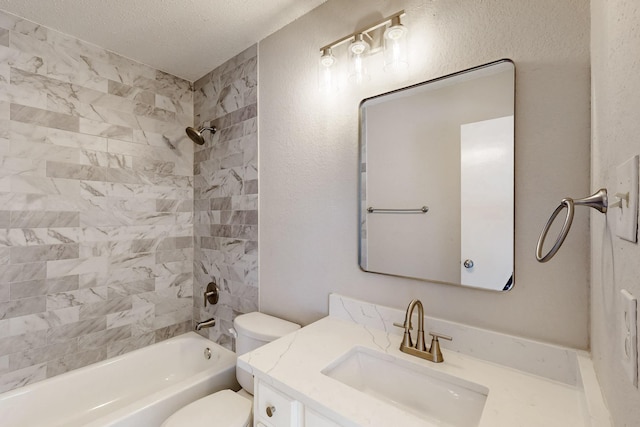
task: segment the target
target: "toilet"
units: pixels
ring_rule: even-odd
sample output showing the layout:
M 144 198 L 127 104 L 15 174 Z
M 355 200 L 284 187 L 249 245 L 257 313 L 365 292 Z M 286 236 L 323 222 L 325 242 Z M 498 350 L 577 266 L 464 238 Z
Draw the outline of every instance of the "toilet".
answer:
M 231 390 L 223 390 L 204 397 L 178 410 L 163 422 L 162 427 L 202 427 L 215 425 L 217 427 L 251 427 L 254 383 L 252 375 L 236 366 L 236 377 L 242 389 L 236 393 Z M 258 312 L 253 312 L 237 316 L 234 322 L 234 327 L 237 333 L 236 346 L 236 352 L 238 356 L 255 349 L 300 328 L 300 325 Z

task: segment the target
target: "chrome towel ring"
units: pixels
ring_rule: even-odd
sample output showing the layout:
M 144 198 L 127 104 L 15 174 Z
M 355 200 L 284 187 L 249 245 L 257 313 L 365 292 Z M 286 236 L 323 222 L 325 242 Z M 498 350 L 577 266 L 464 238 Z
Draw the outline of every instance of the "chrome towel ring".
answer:
M 560 248 L 568 234 L 573 221 L 574 213 L 574 206 L 587 206 L 595 209 L 602 213 L 606 213 L 608 205 L 607 190 L 602 188 L 595 193 L 585 198 L 579 199 L 566 198 L 562 200 L 560 204 L 551 215 L 541 233 L 536 246 L 536 257 L 537 261 L 543 263 L 548 261 L 553 258 Z M 556 241 L 551 249 L 546 255 L 542 256 L 542 250 L 546 236 L 551 226 L 560 212 L 566 206 L 567 212 L 564 223 Z

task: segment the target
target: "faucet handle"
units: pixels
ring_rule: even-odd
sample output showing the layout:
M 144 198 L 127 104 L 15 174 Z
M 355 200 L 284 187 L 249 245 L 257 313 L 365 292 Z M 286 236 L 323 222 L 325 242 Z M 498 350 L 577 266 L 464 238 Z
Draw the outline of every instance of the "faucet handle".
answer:
M 444 335 L 439 333 L 433 332 L 429 332 L 429 336 L 430 334 L 433 338 L 433 340 L 438 341 L 438 338 L 441 338 L 447 340 L 452 341 L 452 337 L 447 335 Z
M 395 326 L 401 328 L 406 328 L 405 324 L 404 323 L 394 322 L 393 321 L 393 326 Z M 409 328 L 409 330 L 411 330 L 413 329 L 411 325 Z
M 442 352 L 440 347 L 439 338 L 440 338 L 452 341 L 452 337 L 438 333 L 430 332 L 429 335 L 431 335 L 432 339 L 429 351 L 432 356 L 432 361 L 436 363 L 440 363 L 444 360 Z
M 213 305 L 217 304 L 219 297 L 219 290 L 214 279 L 212 282 L 208 283 L 206 290 L 204 292 L 204 307 L 207 308 L 207 302 Z

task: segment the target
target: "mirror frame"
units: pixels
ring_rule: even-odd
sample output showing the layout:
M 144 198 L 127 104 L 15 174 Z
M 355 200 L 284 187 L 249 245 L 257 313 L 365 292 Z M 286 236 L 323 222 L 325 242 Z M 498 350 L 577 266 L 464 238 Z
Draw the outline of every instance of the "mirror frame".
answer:
M 457 287 L 492 292 L 505 292 L 513 289 L 516 275 L 515 260 L 516 220 L 515 216 L 516 186 L 515 162 L 516 154 L 515 120 L 516 114 L 516 68 L 513 60 L 505 58 L 460 71 L 376 95 L 364 99 L 359 103 L 358 112 L 358 195 L 357 199 L 358 207 L 357 211 L 358 219 L 358 257 L 357 262 L 361 271 L 368 273 L 397 277 L 433 283 L 452 285 Z M 513 147 L 513 241 L 512 274 L 503 289 L 492 289 L 439 280 L 408 276 L 399 274 L 370 271 L 363 268 L 361 263 L 362 257 L 363 212 L 364 208 L 363 189 L 363 151 L 364 141 L 363 104 L 368 101 L 416 88 L 497 65 L 503 63 L 510 63 L 513 67 L 513 114 L 514 120 Z

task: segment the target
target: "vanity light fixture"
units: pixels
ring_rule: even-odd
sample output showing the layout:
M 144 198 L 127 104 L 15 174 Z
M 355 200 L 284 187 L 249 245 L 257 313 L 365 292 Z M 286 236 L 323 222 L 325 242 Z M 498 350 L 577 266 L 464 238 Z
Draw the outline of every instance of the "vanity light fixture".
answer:
M 407 40 L 407 29 L 401 22 L 401 18 L 405 16 L 405 10 L 400 11 L 369 26 L 339 39 L 325 46 L 320 49 L 319 74 L 319 86 L 322 91 L 329 91 L 338 89 L 338 82 L 339 78 L 337 70 L 338 59 L 334 55 L 334 49 L 348 43 L 347 53 L 348 57 L 348 82 L 355 84 L 360 84 L 370 79 L 367 67 L 368 56 L 381 50 L 373 47 L 383 46 L 385 54 L 384 70 L 393 72 L 408 67 Z M 386 27 L 383 32 L 382 27 Z

